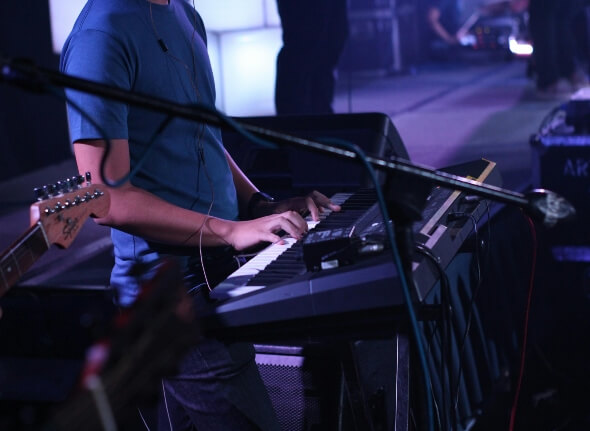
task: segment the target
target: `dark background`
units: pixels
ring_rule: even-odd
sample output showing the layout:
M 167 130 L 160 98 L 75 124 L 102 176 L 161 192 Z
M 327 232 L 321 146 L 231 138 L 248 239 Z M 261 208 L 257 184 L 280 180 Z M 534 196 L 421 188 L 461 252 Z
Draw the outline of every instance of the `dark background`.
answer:
M 66 159 L 71 155 L 67 127 L 66 111 L 64 102 L 50 95 L 32 93 L 0 82 L 0 181 L 22 175 L 33 170 L 48 166 Z M 49 6 L 47 1 L 39 0 L 24 0 L 15 2 L 0 2 L 0 56 L 6 58 L 29 58 L 38 66 L 59 69 L 59 56 L 53 53 L 49 17 Z

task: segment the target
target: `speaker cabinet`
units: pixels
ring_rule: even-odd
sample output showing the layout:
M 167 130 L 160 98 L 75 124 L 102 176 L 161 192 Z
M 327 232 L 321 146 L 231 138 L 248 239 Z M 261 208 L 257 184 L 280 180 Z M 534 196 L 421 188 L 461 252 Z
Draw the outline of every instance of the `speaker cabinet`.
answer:
M 281 429 L 287 431 L 323 429 L 337 429 L 338 409 L 338 394 L 340 371 L 333 358 L 328 354 L 311 353 L 300 346 L 266 346 L 256 345 L 256 362 L 280 422 Z
M 256 345 L 256 362 L 278 417 L 281 429 L 287 431 L 332 430 L 346 431 L 351 430 L 407 430 L 409 402 L 409 345 L 405 336 L 397 335 L 391 340 L 372 340 L 300 346 Z
M 531 140 L 533 152 L 533 179 L 535 187 L 546 188 L 558 193 L 570 202 L 576 208 L 576 217 L 573 222 L 560 224 L 546 233 L 550 241 L 553 245 L 582 246 L 588 246 L 590 242 L 590 225 L 587 221 L 590 215 L 590 135 L 535 135 Z

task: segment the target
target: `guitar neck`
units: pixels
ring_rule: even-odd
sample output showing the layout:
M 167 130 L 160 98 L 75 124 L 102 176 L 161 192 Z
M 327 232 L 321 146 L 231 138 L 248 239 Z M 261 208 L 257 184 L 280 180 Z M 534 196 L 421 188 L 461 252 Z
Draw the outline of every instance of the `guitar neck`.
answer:
M 40 257 L 44 253 L 50 248 L 50 243 L 46 235 L 42 225 L 38 223 L 27 230 L 23 236 L 4 252 L 0 257 L 0 297 L 2 297 Z

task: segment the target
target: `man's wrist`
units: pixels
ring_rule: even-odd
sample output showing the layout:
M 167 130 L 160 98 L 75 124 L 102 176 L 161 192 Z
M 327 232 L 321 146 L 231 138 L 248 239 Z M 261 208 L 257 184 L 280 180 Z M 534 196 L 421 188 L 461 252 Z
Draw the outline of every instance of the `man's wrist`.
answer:
M 273 197 L 272 197 L 266 193 L 258 191 L 253 194 L 250 198 L 247 205 L 247 215 L 249 219 L 256 218 L 256 210 L 260 205 L 262 203 L 270 203 L 275 201 Z

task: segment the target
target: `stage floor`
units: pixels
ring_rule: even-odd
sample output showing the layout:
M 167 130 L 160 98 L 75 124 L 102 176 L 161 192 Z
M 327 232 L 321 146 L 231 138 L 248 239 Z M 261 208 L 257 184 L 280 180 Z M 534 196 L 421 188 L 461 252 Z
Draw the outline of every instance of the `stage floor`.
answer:
M 526 75 L 526 60 L 517 59 L 509 62 L 503 61 L 472 65 L 462 64 L 427 65 L 417 69 L 414 74 L 389 76 L 340 76 L 335 106 L 336 112 L 383 112 L 391 117 L 407 149 L 412 161 L 438 168 L 482 157 L 494 161 L 502 174 L 505 187 L 513 189 L 525 188 L 530 185 L 532 153 L 529 145 L 529 137 L 537 131 L 544 117 L 563 101 L 537 99 L 533 82 Z

